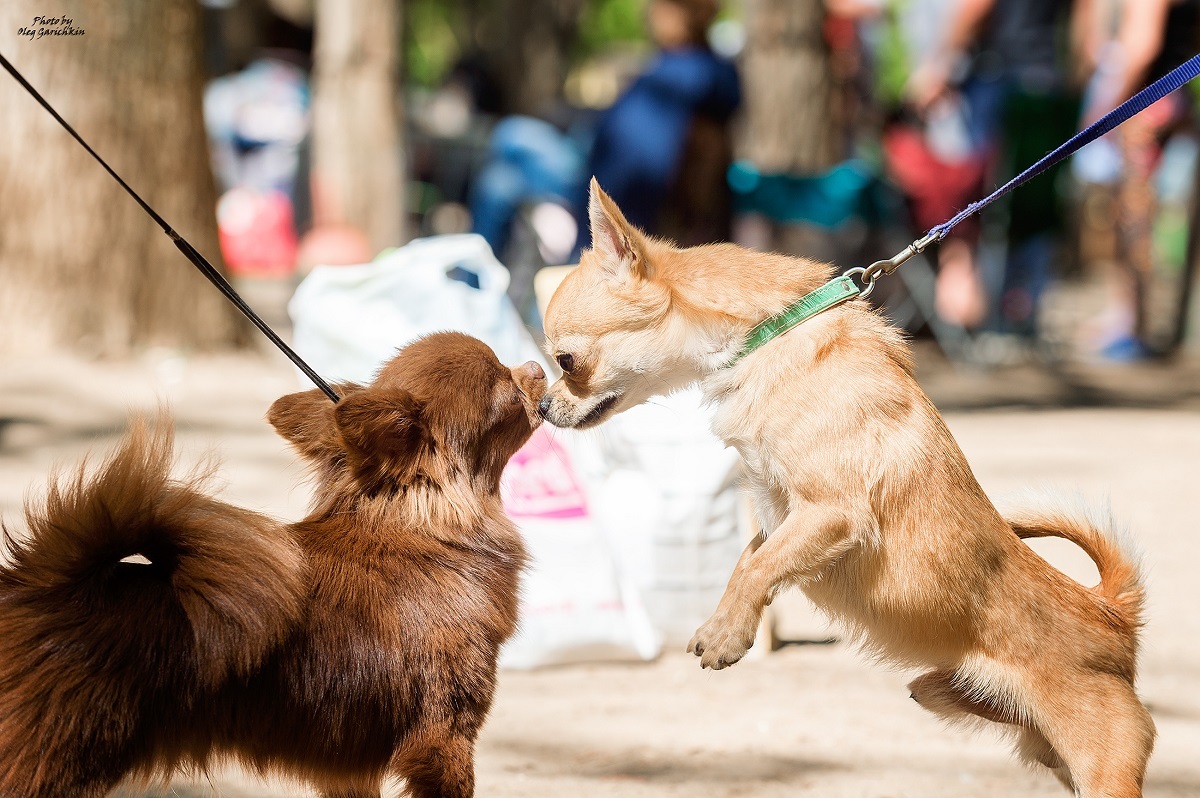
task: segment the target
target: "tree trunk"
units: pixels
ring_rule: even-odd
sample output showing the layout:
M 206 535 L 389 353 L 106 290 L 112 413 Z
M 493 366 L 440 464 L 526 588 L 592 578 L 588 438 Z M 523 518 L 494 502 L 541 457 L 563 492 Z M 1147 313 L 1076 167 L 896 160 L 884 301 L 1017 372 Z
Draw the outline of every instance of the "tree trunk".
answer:
M 0 73 L 0 195 L 3 199 L 0 242 L 0 353 L 33 353 L 63 347 L 90 354 L 118 356 L 149 345 L 209 349 L 247 342 L 247 328 L 222 296 L 211 287 L 125 192 L 7 73 Z M 195 0 L 61 0 L 52 8 L 40 0 L 8 0 L 0 17 L 0 48 L 17 69 L 142 197 L 214 264 L 220 264 L 215 215 L 216 198 L 202 116 L 201 10 Z M 27 38 L 18 29 L 67 30 L 66 22 L 34 22 L 49 15 L 71 18 L 70 28 L 83 33 Z
M 771 173 L 814 174 L 828 169 L 839 160 L 839 139 L 837 122 L 833 113 L 833 82 L 823 30 L 825 14 L 822 0 L 745 0 L 747 40 L 741 67 L 744 87 L 744 134 L 740 155 L 754 163 L 760 170 Z
M 572 51 L 587 0 L 467 0 L 465 40 L 469 49 L 477 45 L 482 51 L 486 64 L 497 81 L 500 92 L 499 105 L 502 114 L 547 115 L 561 96 Z
M 403 151 L 400 71 L 402 0 L 317 0 L 315 24 L 314 81 L 314 211 L 317 224 L 348 224 L 364 231 L 374 251 L 405 243 L 405 216 L 406 172 Z
M 491 51 L 505 94 L 505 103 L 511 113 L 539 115 L 546 114 L 561 95 L 584 4 L 581 0 L 498 0 L 493 2 L 491 23 L 503 34 L 493 39 L 500 45 Z

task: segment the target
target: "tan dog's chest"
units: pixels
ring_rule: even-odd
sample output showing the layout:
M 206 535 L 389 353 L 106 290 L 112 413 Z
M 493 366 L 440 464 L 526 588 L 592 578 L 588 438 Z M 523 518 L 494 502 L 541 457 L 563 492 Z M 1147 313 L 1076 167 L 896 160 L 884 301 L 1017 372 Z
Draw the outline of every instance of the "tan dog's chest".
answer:
M 971 634 L 973 609 L 987 602 L 981 594 L 991 582 L 985 567 L 1003 567 L 996 559 L 968 557 L 963 553 L 1004 550 L 996 535 L 1010 531 L 987 523 L 988 517 L 977 505 L 982 496 L 947 431 L 927 415 L 931 409 L 914 395 L 901 402 L 895 397 L 920 389 L 903 383 L 882 387 L 865 362 L 814 364 L 806 330 L 779 341 L 770 356 L 746 364 L 746 373 L 708 378 L 704 389 L 717 406 L 711 429 L 742 456 L 758 524 L 767 538 L 793 517 L 830 510 L 853 519 L 843 549 L 813 576 L 796 585 L 827 614 L 844 621 L 898 661 L 951 658 Z M 956 504 L 977 521 L 958 530 L 946 528 L 944 508 Z M 961 484 L 936 480 L 933 475 L 949 466 L 964 473 L 970 480 Z M 785 528 L 779 534 L 807 535 L 813 528 L 804 523 L 798 528 Z M 929 446 L 931 429 L 946 439 Z M 932 462 L 944 455 L 950 463 Z

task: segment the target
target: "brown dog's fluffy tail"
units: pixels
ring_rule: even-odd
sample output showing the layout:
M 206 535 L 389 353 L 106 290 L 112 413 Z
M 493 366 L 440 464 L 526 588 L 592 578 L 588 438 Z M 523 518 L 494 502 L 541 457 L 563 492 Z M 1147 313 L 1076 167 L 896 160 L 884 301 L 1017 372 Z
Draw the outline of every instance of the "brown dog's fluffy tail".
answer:
M 86 795 L 140 762 L 148 752 L 187 748 L 171 726 L 201 708 L 206 696 L 232 675 L 249 672 L 284 638 L 300 610 L 302 560 L 285 526 L 266 517 L 217 501 L 201 491 L 203 479 L 172 480 L 173 440 L 168 419 L 161 417 L 154 428 L 137 420 L 120 446 L 90 475 L 82 467 L 69 478 L 53 478 L 43 501 L 26 505 L 27 536 L 19 538 L 3 528 L 9 559 L 0 569 L 0 795 Z
M 1145 593 L 1137 557 L 1109 514 L 1102 515 L 1081 503 L 1077 505 L 1061 505 L 1052 509 L 1037 511 L 1028 510 L 1010 514 L 1006 519 L 1019 538 L 1059 537 L 1073 543 L 1083 550 L 1096 564 L 1101 580 L 1092 590 L 1128 624 L 1135 627 L 1140 625 L 1145 598 Z

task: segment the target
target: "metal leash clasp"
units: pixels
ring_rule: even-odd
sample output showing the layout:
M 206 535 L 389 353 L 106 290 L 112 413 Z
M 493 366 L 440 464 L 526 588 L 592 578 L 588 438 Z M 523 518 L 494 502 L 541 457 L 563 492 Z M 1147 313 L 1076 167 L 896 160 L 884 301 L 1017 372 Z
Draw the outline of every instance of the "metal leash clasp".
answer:
M 940 239 L 940 235 L 936 232 L 930 232 L 925 236 L 915 241 L 898 254 L 889 259 L 877 261 L 866 267 L 854 267 L 843 272 L 843 276 L 857 278 L 862 285 L 859 297 L 864 298 L 868 297 L 874 289 L 876 281 L 879 277 L 891 275 L 901 265 L 917 254 L 923 252 L 926 248 Z

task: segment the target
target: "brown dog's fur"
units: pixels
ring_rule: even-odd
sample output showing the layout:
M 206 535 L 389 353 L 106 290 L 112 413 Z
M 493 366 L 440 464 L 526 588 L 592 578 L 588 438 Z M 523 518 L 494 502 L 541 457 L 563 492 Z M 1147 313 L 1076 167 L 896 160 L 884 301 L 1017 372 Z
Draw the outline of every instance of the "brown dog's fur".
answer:
M 815 317 L 728 367 L 751 328 L 831 278 L 830 265 L 720 245 L 681 249 L 641 234 L 593 181 L 591 212 L 594 246 L 551 299 L 544 324 L 549 350 L 565 369 L 540 406 L 545 417 L 558 426 L 586 428 L 651 397 L 697 381 L 716 408 L 714 431 L 743 456 L 763 533 L 747 547 L 712 618 L 701 627 L 689 646 L 705 667 L 722 668 L 739 661 L 752 643 L 764 607 L 779 589 L 796 584 L 819 606 L 855 632 L 873 654 L 901 665 L 932 668 L 909 685 L 915 700 L 943 717 L 992 723 L 1016 732 L 1022 758 L 1047 765 L 1083 798 L 1138 797 L 1156 731 L 1133 688 L 1143 591 L 1137 569 L 1118 547 L 1109 527 L 1073 511 L 1040 512 L 1005 521 L 988 500 L 940 416 L 914 379 L 910 352 L 900 332 L 862 302 L 849 302 Z M 1059 573 L 1023 543 L 1022 537 L 1066 537 L 1096 560 L 1102 582 L 1090 590 Z
M 479 340 L 443 332 L 402 349 L 369 386 L 343 384 L 337 406 L 316 389 L 283 397 L 270 408 L 269 421 L 312 465 L 317 479 L 314 509 L 301 523 L 288 525 L 209 497 L 199 479 L 171 479 L 172 438 L 165 418 L 155 431 L 136 423 L 122 445 L 89 479 L 82 469 L 65 484 L 53 481 L 43 504 L 26 508 L 29 536 L 18 541 L 5 529 L 12 560 L 0 570 L 0 795 L 36 798 L 101 796 L 126 775 L 156 777 L 230 757 L 259 772 L 277 772 L 307 780 L 328 796 L 377 796 L 384 777 L 404 776 L 411 796 L 471 796 L 474 782 L 473 747 L 493 698 L 498 648 L 516 629 L 518 578 L 526 558 L 521 538 L 502 512 L 497 486 L 504 464 L 536 428 L 545 375 L 535 363 L 509 370 Z

